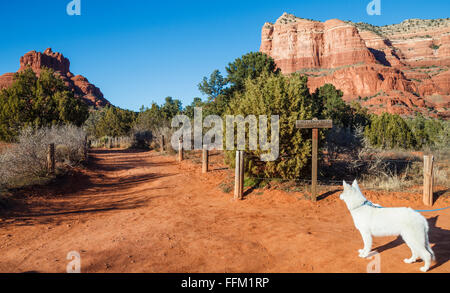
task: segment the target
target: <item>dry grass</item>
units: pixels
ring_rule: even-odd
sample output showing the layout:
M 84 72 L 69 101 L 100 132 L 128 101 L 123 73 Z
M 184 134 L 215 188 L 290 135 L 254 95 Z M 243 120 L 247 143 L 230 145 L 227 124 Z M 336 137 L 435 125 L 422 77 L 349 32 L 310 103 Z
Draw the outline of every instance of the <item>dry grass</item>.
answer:
M 77 165 L 84 160 L 84 146 L 85 134 L 82 129 L 74 126 L 55 126 L 50 128 L 33 129 L 27 128 L 22 130 L 17 143 L 4 150 L 0 155 L 0 187 L 7 188 L 15 188 L 33 184 L 45 184 L 49 178 L 47 170 L 47 148 L 50 143 L 54 143 L 56 148 L 55 153 L 55 158 L 60 167 Z

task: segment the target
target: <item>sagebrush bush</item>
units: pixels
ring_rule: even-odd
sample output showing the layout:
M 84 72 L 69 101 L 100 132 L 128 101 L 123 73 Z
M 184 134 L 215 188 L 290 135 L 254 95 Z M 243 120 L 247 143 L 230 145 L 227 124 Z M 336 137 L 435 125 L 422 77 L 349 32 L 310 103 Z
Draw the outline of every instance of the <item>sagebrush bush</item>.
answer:
M 55 143 L 55 160 L 59 163 L 67 165 L 75 165 L 81 163 L 84 159 L 84 151 L 85 133 L 81 128 L 74 126 L 54 126 L 49 128 L 38 128 L 40 129 L 26 128 L 22 129 L 17 139 L 17 143 L 6 149 L 0 155 L 0 185 L 10 187 L 18 182 L 35 178 L 41 178 L 47 176 L 47 153 L 49 143 Z

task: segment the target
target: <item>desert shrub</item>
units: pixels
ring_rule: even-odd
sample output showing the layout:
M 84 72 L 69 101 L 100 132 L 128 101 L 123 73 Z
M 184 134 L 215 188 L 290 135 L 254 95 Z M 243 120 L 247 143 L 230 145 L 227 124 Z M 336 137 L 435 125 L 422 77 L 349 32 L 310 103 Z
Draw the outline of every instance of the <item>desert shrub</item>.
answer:
M 151 131 L 147 130 L 137 130 L 133 132 L 131 136 L 131 145 L 133 148 L 142 149 L 149 149 L 151 145 L 153 139 L 153 135 Z
M 151 146 L 153 149 L 160 149 L 161 145 L 160 146 L 161 136 L 164 136 L 165 150 L 168 154 L 174 154 L 177 152 L 176 151 L 173 147 L 171 141 L 173 135 L 176 130 L 170 127 L 163 126 L 163 127 L 156 128 L 153 132 L 154 138 L 154 139 Z
M 380 116 L 372 115 L 371 123 L 365 130 L 365 134 L 371 146 L 384 149 L 390 149 L 397 148 L 408 149 L 415 148 L 417 144 L 413 133 L 407 123 L 397 114 L 393 115 L 388 113 L 384 113 Z
M 444 134 L 443 132 L 445 125 L 444 121 L 440 121 L 436 119 L 426 118 L 419 114 L 412 119 L 405 119 L 412 132 L 414 136 L 416 148 L 421 149 L 425 147 L 433 147 L 440 143 L 440 139 Z
M 269 56 L 260 52 L 250 52 L 236 59 L 228 64 L 225 69 L 227 73 L 226 79 L 222 76 L 219 70 L 214 70 L 209 77 L 204 77 L 202 81 L 198 84 L 198 88 L 201 93 L 207 96 L 207 99 L 204 103 L 200 98 L 196 98 L 192 104 L 187 106 L 185 110 L 185 114 L 192 119 L 193 115 L 193 107 L 202 107 L 204 115 L 215 115 L 222 116 L 228 108 L 230 102 L 237 93 L 242 93 L 245 88 L 245 83 L 247 79 L 255 79 L 264 74 L 279 74 L 282 72 L 277 67 L 275 61 Z
M 448 165 L 446 169 L 442 166 L 435 166 L 434 169 L 435 184 L 445 186 L 450 186 L 450 179 L 448 176 Z
M 331 84 L 326 84 L 321 87 L 316 89 L 314 95 L 314 99 L 318 100 L 319 104 L 318 112 L 320 113 L 321 118 L 333 120 L 333 125 L 342 128 L 346 128 L 351 126 L 352 120 L 352 112 L 351 107 L 344 102 L 342 98 L 343 96 L 343 92 L 337 89 Z
M 359 150 L 363 144 L 363 127 L 360 127 L 354 130 L 350 128 L 344 128 L 336 126 L 329 130 L 326 134 L 324 145 L 328 159 L 331 160 L 336 159 L 342 154 L 356 155 Z
M 157 129 L 165 127 L 170 127 L 172 118 L 177 115 L 182 113 L 182 103 L 178 100 L 171 97 L 165 97 L 165 103 L 160 106 L 154 102 L 152 104 L 150 108 L 141 107 L 140 111 L 137 116 L 135 125 L 135 129 L 138 130 L 150 131 L 155 132 Z
M 263 75 L 270 75 L 274 74 L 277 75 L 281 73 L 281 70 L 277 66 L 273 58 L 261 52 L 250 52 L 237 59 L 233 62 L 228 64 L 226 68 L 227 74 L 227 80 L 230 85 L 230 92 L 231 94 L 245 90 L 245 84 L 247 79 L 251 79 L 254 80 Z
M 55 143 L 55 149 L 56 161 L 69 165 L 76 165 L 81 163 L 84 159 L 84 146 L 86 134 L 80 127 L 69 125 L 63 126 L 55 126 L 48 128 L 39 129 L 37 132 L 44 132 L 45 136 L 45 140 L 42 142 L 44 146 L 49 143 Z
M 34 129 L 29 127 L 22 129 L 18 137 L 18 142 L 2 152 L 0 155 L 0 185 L 8 187 L 14 186 L 18 182 L 30 182 L 37 178 L 43 178 L 47 176 L 47 151 L 49 143 L 55 143 L 55 160 L 63 165 L 74 165 L 83 161 L 84 157 L 84 149 L 85 133 L 81 128 L 74 126 L 54 126 L 50 128 L 44 128 Z
M 227 114 L 244 116 L 253 115 L 267 115 L 270 123 L 270 115 L 279 115 L 279 138 L 280 154 L 284 159 L 262 163 L 258 157 L 266 152 L 259 149 L 255 151 L 249 150 L 248 139 L 246 143 L 246 151 L 248 155 L 246 161 L 246 169 L 249 174 L 258 176 L 291 178 L 295 178 L 305 170 L 309 163 L 311 151 L 311 130 L 298 130 L 295 125 L 296 120 L 309 120 L 316 116 L 315 109 L 318 109 L 317 100 L 310 95 L 307 85 L 307 77 L 296 74 L 289 76 L 264 74 L 256 79 L 248 79 L 245 85 L 245 91 L 235 97 L 231 104 Z M 233 166 L 234 162 L 235 152 L 227 150 L 226 155 L 227 163 Z M 268 137 L 271 137 L 269 125 Z
M 117 107 L 111 106 L 104 107 L 105 108 L 91 112 L 89 116 L 84 125 L 84 128 L 90 137 L 100 138 L 105 136 L 114 137 L 123 137 L 128 135 L 134 126 L 137 115 L 135 112 L 128 110 L 121 109 Z
M 362 182 L 365 188 L 373 189 L 377 189 L 389 191 L 399 191 L 411 186 L 411 182 L 405 180 L 405 177 L 395 174 L 390 175 L 376 176 L 370 177 L 366 177 Z
M 350 168 L 358 179 L 361 181 L 365 188 L 378 189 L 390 191 L 396 191 L 411 186 L 417 179 L 416 173 L 418 164 L 418 162 L 396 161 L 390 160 L 390 156 L 387 156 L 381 149 L 374 149 L 368 146 L 363 141 L 363 147 L 359 151 L 356 157 L 352 158 L 349 162 Z
M 149 148 L 154 149 L 160 147 L 160 141 L 161 135 L 164 135 L 167 150 L 172 152 L 172 148 L 170 146 L 170 141 L 171 137 L 174 132 L 171 127 L 171 120 L 177 115 L 188 112 L 193 111 L 193 108 L 188 108 L 183 111 L 181 101 L 178 100 L 171 97 L 166 97 L 165 102 L 161 106 L 153 102 L 150 108 L 141 107 L 140 111 L 137 115 L 136 121 L 131 134 L 132 146 L 136 148 L 141 148 L 145 149 Z
M 15 75 L 13 84 L 8 88 L 0 91 L 0 140 L 11 141 L 15 141 L 22 128 L 27 127 L 48 127 L 52 125 L 67 124 L 72 124 L 81 126 L 88 117 L 88 107 L 79 99 L 75 98 L 73 92 L 70 91 L 59 77 L 55 76 L 53 71 L 49 69 L 43 69 L 38 77 L 30 68 Z
M 439 45 L 433 44 L 429 46 L 431 47 L 430 48 L 433 50 L 437 50 L 441 47 Z

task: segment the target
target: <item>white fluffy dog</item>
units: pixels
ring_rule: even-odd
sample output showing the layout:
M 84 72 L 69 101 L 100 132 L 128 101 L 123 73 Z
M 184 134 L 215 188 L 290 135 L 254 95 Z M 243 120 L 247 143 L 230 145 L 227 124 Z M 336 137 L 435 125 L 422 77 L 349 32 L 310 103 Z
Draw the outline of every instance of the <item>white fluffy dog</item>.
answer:
M 369 255 L 372 245 L 372 236 L 396 236 L 401 235 L 403 239 L 411 250 L 412 254 L 411 258 L 403 260 L 406 263 L 414 263 L 419 257 L 423 260 L 425 265 L 419 269 L 424 273 L 429 269 L 432 258 L 434 260 L 434 254 L 429 244 L 428 237 L 428 231 L 429 229 L 427 221 L 421 214 L 409 208 L 382 208 L 378 205 L 375 205 L 366 199 L 360 190 L 356 179 L 351 186 L 344 181 L 344 190 L 340 197 L 346 204 L 352 216 L 356 228 L 360 231 L 364 244 L 364 248 L 359 250 L 359 256 L 365 258 Z

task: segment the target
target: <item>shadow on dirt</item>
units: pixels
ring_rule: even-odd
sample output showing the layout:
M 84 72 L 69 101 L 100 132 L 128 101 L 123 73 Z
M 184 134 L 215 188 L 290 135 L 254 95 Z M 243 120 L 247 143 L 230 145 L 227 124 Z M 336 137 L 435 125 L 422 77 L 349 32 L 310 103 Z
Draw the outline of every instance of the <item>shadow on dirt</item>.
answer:
M 58 224 L 75 219 L 81 214 L 106 212 L 116 210 L 134 209 L 147 205 L 153 199 L 170 195 L 169 187 L 153 186 L 147 184 L 159 179 L 176 175 L 174 174 L 159 174 L 155 173 L 133 174 L 121 176 L 105 176 L 109 172 L 116 172 L 121 170 L 137 168 L 143 164 L 147 166 L 154 166 L 155 164 L 146 161 L 144 156 L 133 157 L 128 160 L 114 160 L 122 153 L 137 153 L 129 150 L 95 150 L 94 152 L 114 157 L 113 163 L 107 169 L 101 158 L 96 160 L 92 156 L 88 166 L 89 171 L 83 170 L 73 170 L 69 173 L 59 178 L 47 186 L 34 186 L 14 191 L 14 198 L 20 202 L 1 214 L 0 227 L 7 225 L 19 225 L 17 226 L 40 224 Z M 161 194 L 151 196 L 147 194 L 152 190 L 161 190 Z M 172 163 L 168 162 L 160 165 Z
M 440 191 L 434 192 L 433 196 L 433 200 L 434 202 L 438 200 L 440 197 L 446 195 L 449 191 L 450 193 L 450 189 L 444 189 L 446 190 L 442 190 Z
M 107 172 L 112 171 L 124 171 L 140 167 L 154 167 L 172 165 L 176 164 L 175 160 L 156 163 L 154 162 L 150 163 L 143 160 L 142 156 L 131 157 L 127 155 L 132 154 L 142 154 L 147 153 L 151 156 L 149 152 L 144 150 L 132 149 L 118 150 L 98 149 L 94 149 L 89 153 L 96 155 L 90 157 L 89 163 L 88 165 L 89 169 L 100 172 L 105 171 Z M 113 162 L 107 164 L 106 160 L 112 156 L 115 158 Z
M 317 198 L 318 202 L 319 200 L 323 200 L 330 196 L 331 196 L 337 193 L 342 191 L 342 189 L 334 189 L 336 190 L 329 191 L 318 196 Z
M 436 262 L 430 267 L 430 271 L 431 270 L 440 266 L 444 264 L 450 260 L 450 231 L 436 226 L 437 220 L 439 216 L 438 216 L 427 219 L 429 224 L 429 240 L 433 251 L 436 257 Z M 384 245 L 378 247 L 373 249 L 380 253 L 386 250 L 394 248 L 403 244 L 404 242 L 400 235 L 394 240 Z M 409 257 L 408 255 L 404 258 Z

